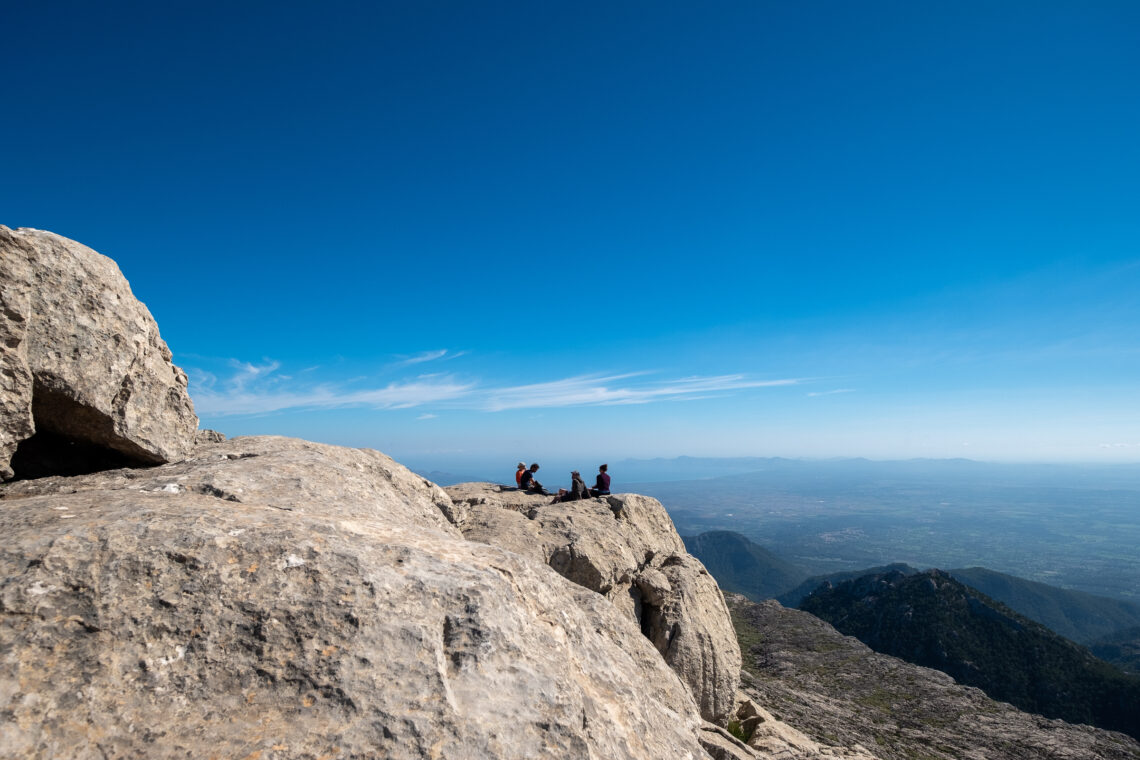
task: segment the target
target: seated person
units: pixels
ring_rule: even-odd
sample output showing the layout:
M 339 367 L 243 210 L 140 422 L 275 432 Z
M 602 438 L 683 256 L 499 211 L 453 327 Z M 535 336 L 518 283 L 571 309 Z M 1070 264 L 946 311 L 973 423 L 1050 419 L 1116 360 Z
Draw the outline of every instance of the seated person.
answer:
M 594 496 L 606 495 L 610 494 L 610 485 L 611 479 L 607 472 L 608 468 L 608 464 L 603 464 L 599 466 L 599 472 L 597 476 L 595 486 L 590 490 L 590 494 Z
M 521 481 L 523 474 L 527 468 L 526 464 L 523 462 L 518 462 L 517 469 L 515 474 L 516 484 L 516 488 L 521 488 Z
M 559 493 L 552 503 L 580 500 L 590 497 L 590 493 L 578 471 L 572 471 L 571 475 L 572 479 L 570 490 L 560 489 Z
M 537 463 L 533 463 L 528 470 L 524 471 L 520 477 L 520 489 L 528 493 L 544 495 L 549 495 L 540 482 L 537 481 L 534 476 L 540 467 Z

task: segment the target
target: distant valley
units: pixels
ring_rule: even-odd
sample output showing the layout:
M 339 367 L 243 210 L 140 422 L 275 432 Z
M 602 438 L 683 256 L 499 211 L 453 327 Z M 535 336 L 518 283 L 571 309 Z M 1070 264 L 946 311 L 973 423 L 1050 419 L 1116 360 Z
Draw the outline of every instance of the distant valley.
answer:
M 919 460 L 891 462 L 860 460 L 712 459 L 681 458 L 674 460 L 638 460 L 611 466 L 617 488 L 652 495 L 665 504 L 683 536 L 727 529 L 741 534 L 811 575 L 904 563 L 919 568 L 981 567 L 1054 586 L 1134 602 L 1140 601 L 1140 467 L 1133 465 L 1101 466 L 1009 465 L 957 460 Z M 690 478 L 669 480 L 670 474 Z

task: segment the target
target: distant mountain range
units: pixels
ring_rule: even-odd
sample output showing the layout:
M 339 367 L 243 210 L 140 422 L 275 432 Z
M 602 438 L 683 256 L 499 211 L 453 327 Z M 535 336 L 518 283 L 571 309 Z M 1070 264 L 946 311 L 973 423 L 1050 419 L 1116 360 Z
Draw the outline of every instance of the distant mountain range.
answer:
M 1140 627 L 1136 627 L 1118 631 L 1113 634 L 1101 638 L 1089 644 L 1090 651 L 1098 657 L 1111 663 L 1130 673 L 1140 675 Z
M 1063 589 L 982 568 L 947 570 L 952 577 L 1004 604 L 1019 613 L 1078 643 L 1090 646 L 1103 642 L 1102 656 L 1112 662 L 1135 667 L 1140 655 L 1129 655 L 1129 644 L 1135 645 L 1140 636 L 1128 636 L 1126 630 L 1140 627 L 1140 605 L 1077 591 Z M 740 593 L 756 601 L 773 597 L 786 607 L 798 607 L 803 599 L 825 582 L 834 585 L 865 576 L 895 571 L 909 575 L 921 572 L 918 568 L 899 563 L 810 577 L 796 566 L 737 532 L 713 531 L 684 538 L 688 551 L 702 561 L 725 590 Z
M 1140 605 L 1121 600 L 1115 600 L 1079 591 L 1067 590 L 978 567 L 947 571 L 957 580 L 1005 604 L 1017 612 L 1045 625 L 1055 632 L 1080 644 L 1089 645 L 1102 638 L 1112 636 L 1127 628 L 1140 627 Z
M 913 574 L 894 571 L 823 586 L 801 602 L 800 608 L 826 621 L 845 634 L 854 636 L 875 651 L 946 672 L 960 683 L 981 688 L 990 697 L 1045 716 L 1094 725 L 1140 737 L 1140 677 L 1129 676 L 1096 658 L 1088 651 L 939 570 Z
M 858 570 L 811 576 L 792 589 L 782 592 L 774 597 L 783 605 L 790 608 L 798 608 L 803 600 L 822 585 L 827 584 L 836 585 L 845 581 L 852 580 L 868 575 L 892 572 L 900 572 L 904 574 L 914 574 L 922 571 L 904 563 L 892 563 L 892 564 Z
M 774 597 L 789 586 L 798 582 L 805 574 L 802 569 L 784 560 L 741 534 L 729 531 L 712 531 L 689 537 L 681 536 L 688 552 L 699 558 L 723 590 L 744 594 L 755 600 Z
M 673 458 L 627 459 L 609 463 L 611 471 L 620 472 L 623 482 L 644 483 L 707 479 L 759 473 L 784 483 L 807 476 L 817 481 L 820 477 L 901 480 L 914 478 L 957 481 L 964 476 L 983 480 L 989 477 L 996 483 L 1005 486 L 1021 483 L 1037 485 L 1059 483 L 1069 486 L 1087 484 L 1102 488 L 1122 486 L 1133 487 L 1140 483 L 1140 464 L 1093 464 L 996 463 L 960 458 L 935 459 L 919 458 L 904 460 L 873 460 L 861 458 L 799 459 L 776 457 L 703 457 L 682 456 Z

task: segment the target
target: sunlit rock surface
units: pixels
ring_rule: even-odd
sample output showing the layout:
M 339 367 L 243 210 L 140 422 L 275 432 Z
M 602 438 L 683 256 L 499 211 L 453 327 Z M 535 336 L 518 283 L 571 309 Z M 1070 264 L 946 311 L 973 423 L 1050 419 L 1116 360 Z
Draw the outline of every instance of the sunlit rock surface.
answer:
M 182 459 L 193 447 L 198 421 L 188 394 L 186 375 L 171 362 L 171 354 L 147 308 L 133 296 L 128 283 L 112 260 L 76 242 L 49 232 L 0 226 L 0 451 L 0 478 L 37 477 L 48 474 L 88 472 L 113 466 L 154 464 Z
M 517 554 L 467 539 L 444 517 L 453 502 L 443 491 L 377 452 L 345 449 L 280 438 L 241 438 L 201 447 L 185 462 L 158 467 L 9 483 L 0 492 L 0 605 L 0 715 L 0 751 L 5 757 L 72 758 L 198 757 L 579 758 L 705 758 L 698 737 L 701 716 L 686 687 L 627 616 L 598 595 Z
M 632 619 L 690 688 L 706 720 L 723 721 L 732 709 L 739 679 L 740 655 L 728 612 L 718 586 L 699 561 L 687 553 L 665 509 L 657 500 L 632 493 L 554 504 L 552 498 L 526 494 L 487 483 L 467 483 L 446 488 L 457 506 L 453 518 L 467 538 L 495 545 L 546 564 L 574 582 L 601 594 Z

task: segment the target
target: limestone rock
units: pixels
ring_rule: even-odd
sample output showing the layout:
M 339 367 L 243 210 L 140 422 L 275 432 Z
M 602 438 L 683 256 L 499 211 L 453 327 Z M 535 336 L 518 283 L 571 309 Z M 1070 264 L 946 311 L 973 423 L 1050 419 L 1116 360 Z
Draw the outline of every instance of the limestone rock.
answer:
M 217 431 L 209 429 L 200 429 L 196 432 L 195 441 L 197 445 L 205 445 L 224 442 L 227 439 L 225 435 Z
M 730 713 L 739 679 L 740 655 L 732 623 L 718 586 L 699 561 L 687 554 L 667 512 L 657 500 L 633 493 L 550 505 L 551 498 L 504 490 L 490 483 L 470 483 L 447 487 L 457 509 L 456 523 L 468 539 L 492 544 L 549 565 L 565 577 L 604 596 L 636 622 L 666 660 L 690 688 L 706 721 L 723 721 Z
M 241 438 L 200 447 L 184 462 L 152 468 L 14 482 L 0 487 L 0 699 L 0 754 L 6 757 L 135 758 L 252 757 L 273 760 L 331 755 L 344 758 L 708 758 L 697 739 L 702 721 L 687 688 L 625 615 L 599 596 L 510 551 L 465 539 L 443 513 L 451 501 L 443 491 L 380 454 L 275 438 Z
M 759 755 L 737 739 L 722 727 L 706 722 L 702 727 L 700 738 L 703 749 L 715 760 L 755 760 L 764 756 Z
M 12 478 L 14 455 L 17 474 L 33 477 L 58 471 L 91 471 L 108 465 L 151 464 L 173 461 L 187 454 L 193 446 L 197 421 L 187 390 L 187 376 L 171 363 L 171 355 L 146 307 L 136 299 L 114 261 L 84 246 L 52 233 L 24 228 L 13 230 L 0 225 L 0 344 L 0 478 Z

